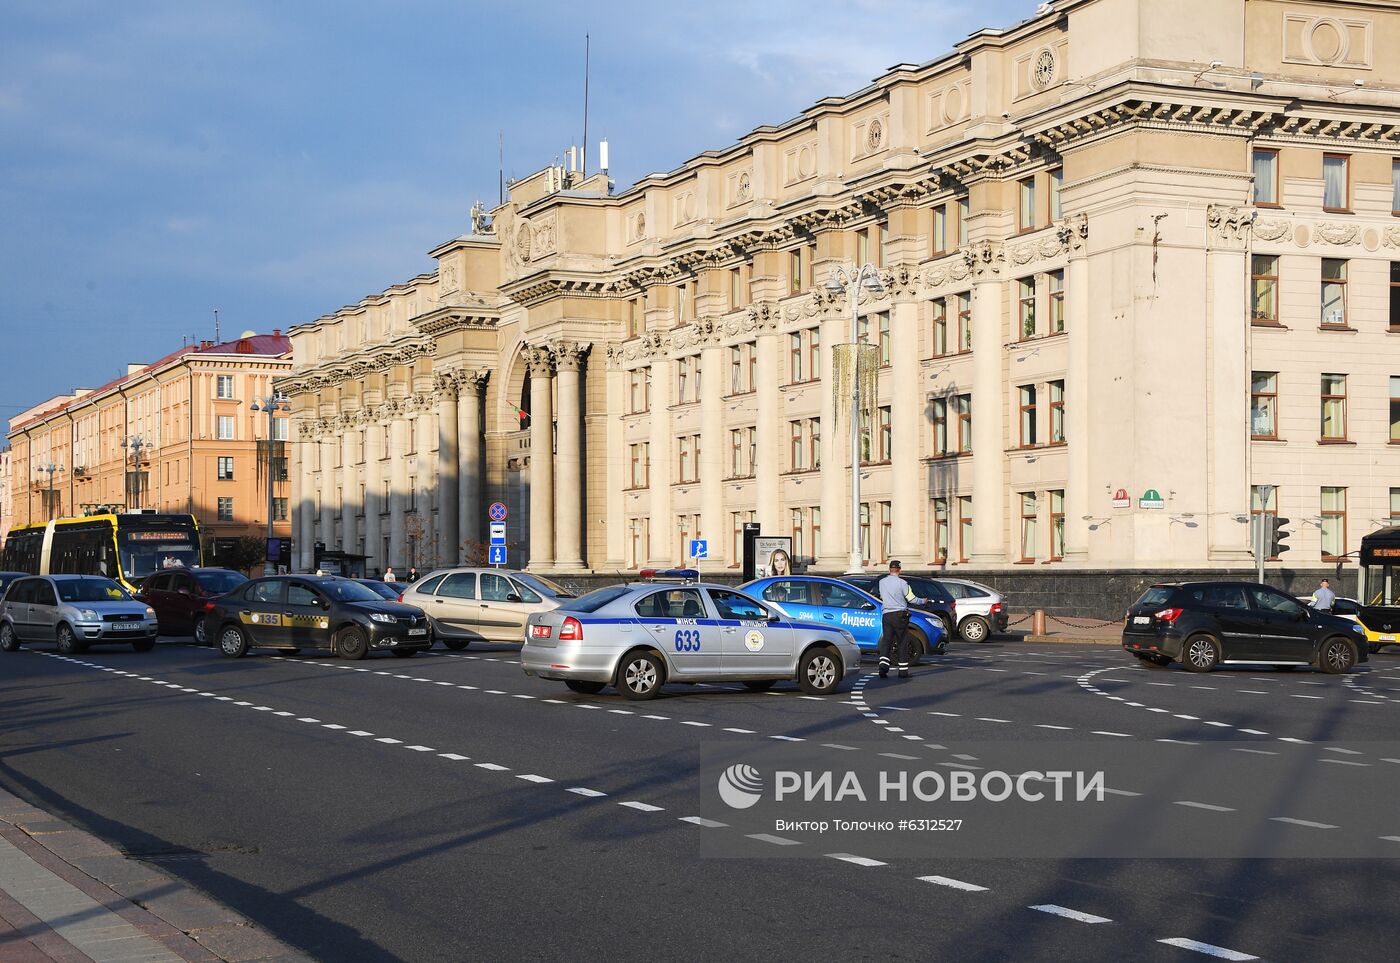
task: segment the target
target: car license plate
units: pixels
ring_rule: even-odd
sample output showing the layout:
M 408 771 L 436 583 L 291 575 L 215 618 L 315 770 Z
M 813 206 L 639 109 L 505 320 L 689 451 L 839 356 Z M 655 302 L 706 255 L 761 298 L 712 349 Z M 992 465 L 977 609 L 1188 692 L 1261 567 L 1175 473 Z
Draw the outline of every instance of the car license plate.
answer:
M 1392 643 L 1396 641 L 1396 637 L 1393 635 L 1382 635 L 1378 637 L 1379 641 Z
M 408 630 L 408 636 L 422 636 L 427 634 L 427 628 L 412 628 Z
M 135 631 L 142 627 L 140 623 L 132 622 L 120 622 L 111 624 L 111 630 L 121 632 L 124 631 Z
M 1149 616 L 1137 616 L 1133 618 L 1133 624 L 1138 625 L 1142 625 L 1149 624 L 1151 620 Z

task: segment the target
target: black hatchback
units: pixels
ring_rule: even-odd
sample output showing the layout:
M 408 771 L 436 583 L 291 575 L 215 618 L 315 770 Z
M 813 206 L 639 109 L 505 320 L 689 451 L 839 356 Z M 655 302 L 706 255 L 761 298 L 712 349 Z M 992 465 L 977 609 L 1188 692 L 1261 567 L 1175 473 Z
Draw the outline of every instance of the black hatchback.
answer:
M 942 646 L 955 636 L 957 629 L 956 600 L 947 588 L 932 578 L 906 575 L 904 578 L 917 597 L 928 599 L 928 603 L 911 606 L 937 618 L 945 631 Z M 841 580 L 854 585 L 878 599 L 879 595 L 878 585 L 883 575 L 841 575 Z
M 209 603 L 204 618 L 208 632 L 225 656 L 243 657 L 250 647 L 267 647 L 293 653 L 303 648 L 327 649 L 344 659 L 361 659 L 374 650 L 387 650 L 403 658 L 430 647 L 434 637 L 425 613 L 417 607 L 388 600 L 353 579 L 331 576 L 273 576 L 256 579 Z
M 1343 673 L 1368 659 L 1364 629 L 1353 621 L 1308 608 L 1287 594 L 1261 584 L 1246 582 L 1196 582 L 1153 585 L 1128 610 L 1122 640 L 1123 648 L 1149 665 L 1166 666 L 1175 661 L 1192 671 L 1207 672 L 1219 665 L 1269 665 L 1284 669 L 1309 665 L 1331 674 Z

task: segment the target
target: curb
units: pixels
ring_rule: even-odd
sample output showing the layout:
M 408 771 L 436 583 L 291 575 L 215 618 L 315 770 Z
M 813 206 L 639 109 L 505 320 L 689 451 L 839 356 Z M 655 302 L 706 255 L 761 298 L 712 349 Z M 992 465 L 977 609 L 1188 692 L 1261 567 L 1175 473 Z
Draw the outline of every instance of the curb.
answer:
M 0 836 L 48 871 L 118 915 L 190 963 L 315 963 L 314 958 L 299 952 L 187 884 L 162 873 L 151 864 L 125 854 L 96 837 L 0 788 Z
M 1021 641 L 1036 644 L 1071 644 L 1109 646 L 1121 646 L 1121 638 L 1112 638 L 1074 637 L 1058 635 L 1049 635 L 1043 636 L 1025 635 Z

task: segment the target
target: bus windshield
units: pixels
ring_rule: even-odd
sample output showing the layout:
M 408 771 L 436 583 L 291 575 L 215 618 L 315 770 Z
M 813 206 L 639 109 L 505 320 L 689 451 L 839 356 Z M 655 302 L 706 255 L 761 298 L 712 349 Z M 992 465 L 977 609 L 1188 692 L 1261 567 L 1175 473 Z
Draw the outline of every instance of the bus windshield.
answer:
M 162 569 L 196 567 L 200 561 L 199 546 L 194 532 L 174 530 L 144 530 L 124 531 L 119 527 L 117 539 L 122 574 L 130 581 L 136 581 Z
M 1400 606 L 1400 578 L 1397 578 L 1392 563 L 1362 565 L 1361 570 L 1361 603 L 1367 606 Z

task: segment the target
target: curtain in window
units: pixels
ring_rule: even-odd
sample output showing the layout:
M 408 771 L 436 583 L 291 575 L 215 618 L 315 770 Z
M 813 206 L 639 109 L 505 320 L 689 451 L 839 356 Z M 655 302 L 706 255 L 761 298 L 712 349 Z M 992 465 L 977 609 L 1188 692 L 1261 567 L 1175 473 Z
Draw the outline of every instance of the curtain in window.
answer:
M 1276 188 L 1274 182 L 1274 166 L 1278 155 L 1271 153 L 1257 152 L 1253 154 L 1254 199 L 1256 203 L 1274 203 L 1276 195 Z
M 1345 209 L 1347 205 L 1347 159 L 1340 157 L 1329 157 L 1324 159 L 1324 207 L 1331 209 Z
M 1392 188 L 1393 192 L 1392 211 L 1400 211 L 1400 163 L 1393 163 L 1392 168 Z

